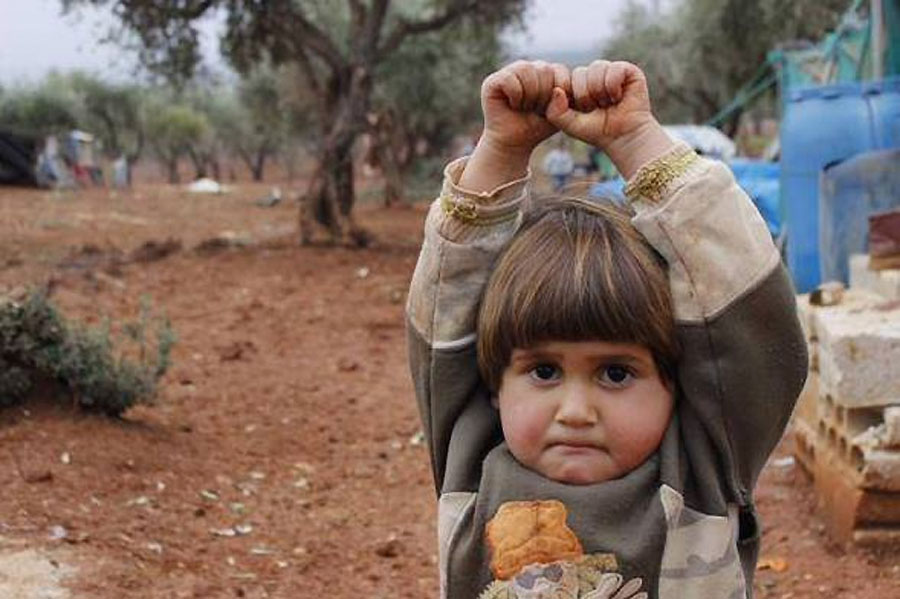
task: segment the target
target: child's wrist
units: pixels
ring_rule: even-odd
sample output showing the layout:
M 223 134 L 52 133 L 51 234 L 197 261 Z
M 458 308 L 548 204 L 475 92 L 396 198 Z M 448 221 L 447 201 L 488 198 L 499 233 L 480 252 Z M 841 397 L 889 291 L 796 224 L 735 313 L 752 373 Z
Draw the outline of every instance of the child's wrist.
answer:
M 607 146 L 606 152 L 623 177 L 627 180 L 633 177 L 641 167 L 664 155 L 675 147 L 676 143 L 655 119 L 651 119 L 631 132 L 616 139 Z
M 483 135 L 469 159 L 458 183 L 460 187 L 473 192 L 489 192 L 508 182 L 523 178 L 527 175 L 529 163 L 533 149 L 508 146 L 494 140 L 487 135 Z

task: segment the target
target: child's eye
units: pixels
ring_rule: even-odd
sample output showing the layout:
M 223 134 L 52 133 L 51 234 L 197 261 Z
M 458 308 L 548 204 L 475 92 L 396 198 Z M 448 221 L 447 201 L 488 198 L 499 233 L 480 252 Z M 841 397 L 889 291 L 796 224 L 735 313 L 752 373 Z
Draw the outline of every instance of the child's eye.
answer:
M 538 364 L 529 371 L 530 376 L 534 379 L 541 382 L 553 381 L 559 378 L 560 374 L 559 369 L 555 366 L 551 364 Z
M 634 375 L 628 367 L 622 365 L 614 364 L 602 368 L 600 372 L 600 379 L 602 383 L 615 387 L 625 387 L 630 383 Z

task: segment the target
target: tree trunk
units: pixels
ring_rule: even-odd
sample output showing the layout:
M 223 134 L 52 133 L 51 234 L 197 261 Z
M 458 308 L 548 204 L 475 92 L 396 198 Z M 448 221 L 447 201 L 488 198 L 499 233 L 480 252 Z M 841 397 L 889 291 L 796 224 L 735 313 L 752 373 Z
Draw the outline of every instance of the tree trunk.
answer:
M 300 220 L 300 244 L 310 243 L 315 221 L 328 229 L 332 241 L 337 243 L 350 241 L 358 245 L 367 245 L 357 239 L 358 230 L 351 218 L 354 196 L 354 167 L 352 159 L 352 139 L 337 146 L 323 148 L 320 161 L 306 195 L 301 201 Z
M 221 173 L 221 164 L 219 159 L 215 156 L 208 158 L 208 163 L 211 169 L 214 179 L 218 182 L 222 182 Z
M 383 113 L 379 117 L 372 136 L 375 150 L 385 183 L 384 198 L 384 206 L 387 207 L 404 202 L 404 185 L 397 149 L 393 137 L 394 118 L 388 113 Z
M 336 94 L 338 101 L 334 109 L 327 115 L 326 127 L 319 153 L 320 161 L 306 194 L 300 201 L 299 222 L 300 244 L 310 243 L 315 220 L 328 229 L 332 242 L 350 244 L 363 247 L 372 242 L 371 234 L 356 224 L 352 217 L 352 210 L 355 199 L 354 180 L 353 147 L 358 135 L 366 129 L 366 119 L 371 91 L 371 80 L 363 68 L 355 67 L 346 80 L 350 83 Z
M 263 181 L 265 163 L 267 156 L 267 152 L 265 148 L 258 149 L 258 151 L 255 159 L 251 167 L 253 180 L 259 182 Z
M 205 158 L 203 154 L 192 149 L 188 149 L 188 154 L 194 166 L 196 174 L 195 179 L 198 179 L 207 177 L 207 166 Z
M 178 170 L 178 159 L 177 158 L 173 159 L 166 160 L 166 165 L 168 173 L 168 182 L 171 184 L 176 184 L 180 183 L 180 178 Z

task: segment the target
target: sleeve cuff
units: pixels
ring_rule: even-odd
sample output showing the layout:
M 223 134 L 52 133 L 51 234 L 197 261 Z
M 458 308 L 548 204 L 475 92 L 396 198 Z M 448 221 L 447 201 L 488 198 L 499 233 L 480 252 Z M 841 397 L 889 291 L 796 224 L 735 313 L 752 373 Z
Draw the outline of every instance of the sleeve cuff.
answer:
M 463 224 L 479 226 L 488 226 L 516 218 L 521 204 L 527 195 L 531 178 L 530 169 L 525 177 L 508 182 L 488 192 L 475 192 L 459 187 L 458 182 L 467 163 L 468 157 L 463 157 L 452 162 L 445 168 L 443 185 L 439 202 L 444 215 Z
M 676 146 L 658 158 L 642 166 L 632 178 L 628 181 L 624 191 L 628 200 L 638 211 L 642 208 L 658 204 L 695 173 L 702 164 L 700 158 L 688 144 L 679 141 Z

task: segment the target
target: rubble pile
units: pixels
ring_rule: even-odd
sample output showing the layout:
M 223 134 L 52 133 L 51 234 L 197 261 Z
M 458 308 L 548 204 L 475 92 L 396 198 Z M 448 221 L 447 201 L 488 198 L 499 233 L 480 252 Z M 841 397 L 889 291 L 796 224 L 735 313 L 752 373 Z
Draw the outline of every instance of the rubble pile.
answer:
M 809 348 L 810 360 L 809 378 L 794 415 L 795 453 L 799 463 L 812 477 L 829 530 L 838 541 L 863 545 L 900 545 L 900 269 L 868 270 L 869 255 L 852 257 L 849 288 L 798 296 L 798 310 Z

